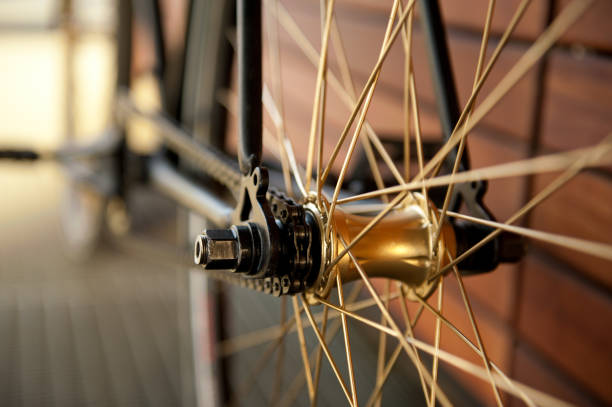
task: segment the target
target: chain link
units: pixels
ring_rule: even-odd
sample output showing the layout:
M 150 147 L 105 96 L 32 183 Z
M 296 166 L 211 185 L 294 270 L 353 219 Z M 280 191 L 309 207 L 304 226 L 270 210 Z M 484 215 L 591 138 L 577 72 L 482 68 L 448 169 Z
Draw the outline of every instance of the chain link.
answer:
M 165 116 L 159 113 L 151 113 L 140 110 L 131 100 L 128 95 L 122 93 L 118 99 L 118 107 L 120 113 L 128 115 L 135 115 L 154 123 L 159 131 L 159 135 L 170 149 L 178 153 L 181 157 L 186 159 L 195 165 L 207 175 L 219 182 L 232 191 L 236 191 L 240 188 L 241 176 L 237 164 L 224 153 L 214 148 L 199 143 L 195 140 L 184 130 Z

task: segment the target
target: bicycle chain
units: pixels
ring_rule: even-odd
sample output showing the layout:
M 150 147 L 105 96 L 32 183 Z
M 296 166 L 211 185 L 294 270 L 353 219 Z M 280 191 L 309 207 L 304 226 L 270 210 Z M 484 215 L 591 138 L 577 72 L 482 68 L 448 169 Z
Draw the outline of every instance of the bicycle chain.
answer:
M 273 214 L 282 231 L 283 239 L 292 243 L 284 246 L 288 249 L 283 254 L 283 264 L 269 275 L 260 278 L 252 277 L 242 274 L 219 270 L 210 270 L 206 272 L 208 276 L 223 281 L 275 296 L 288 295 L 302 292 L 316 281 L 317 273 L 312 272 L 313 260 L 312 254 L 313 226 L 309 224 L 305 209 L 280 191 L 269 189 L 267 196 Z
M 241 175 L 235 162 L 231 161 L 223 152 L 197 142 L 180 129 L 175 126 L 167 119 L 161 116 L 157 118 L 161 127 L 169 130 L 162 132 L 162 137 L 169 147 L 194 164 L 208 176 L 214 179 L 222 184 L 232 191 L 238 190 L 241 182 Z
M 159 134 L 169 148 L 195 165 L 207 175 L 225 186 L 232 191 L 236 191 L 240 188 L 241 180 L 241 175 L 236 163 L 228 158 L 226 154 L 214 148 L 199 143 L 191 137 L 188 133 L 162 114 L 145 112 L 138 108 L 127 93 L 120 93 L 118 99 L 118 104 L 119 112 L 123 114 L 127 113 L 135 115 L 152 122 L 156 124 L 158 129 L 160 129 Z

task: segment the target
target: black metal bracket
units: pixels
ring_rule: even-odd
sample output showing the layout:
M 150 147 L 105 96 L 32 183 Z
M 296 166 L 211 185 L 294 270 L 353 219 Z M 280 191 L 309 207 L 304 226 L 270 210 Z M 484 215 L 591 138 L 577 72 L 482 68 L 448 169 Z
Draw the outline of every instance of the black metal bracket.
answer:
M 427 46 L 440 120 L 444 139 L 448 141 L 458 121 L 460 114 L 458 99 L 448 47 L 445 29 L 442 19 L 438 0 L 421 0 L 420 4 L 422 21 L 427 40 Z M 493 220 L 493 216 L 487 208 L 482 200 L 487 189 L 487 181 L 483 180 L 465 184 L 459 184 L 455 186 L 450 208 L 457 210 L 463 201 L 473 215 L 486 219 Z M 466 146 L 461 158 L 459 171 L 470 170 L 469 154 Z M 452 170 L 458 152 L 456 147 L 447 156 L 445 162 L 448 171 Z
M 274 274 L 274 268 L 278 265 L 279 251 L 280 231 L 266 197 L 269 181 L 267 169 L 257 166 L 250 175 L 242 177 L 242 186 L 232 221 L 235 225 L 248 224 L 253 232 L 254 239 L 253 243 L 256 248 L 258 261 L 248 274 L 255 277 L 260 277 L 267 273 Z

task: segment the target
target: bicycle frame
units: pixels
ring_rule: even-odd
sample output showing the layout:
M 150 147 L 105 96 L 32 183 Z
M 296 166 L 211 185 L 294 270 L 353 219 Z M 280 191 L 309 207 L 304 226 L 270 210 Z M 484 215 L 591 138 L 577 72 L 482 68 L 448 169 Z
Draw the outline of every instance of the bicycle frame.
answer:
M 219 197 L 218 186 L 195 181 L 175 165 L 177 160 L 165 153 L 172 151 L 178 159 L 190 159 L 202 162 L 203 156 L 214 163 L 219 162 L 227 167 L 227 158 L 217 159 L 220 153 L 198 143 L 176 124 L 180 108 L 179 98 L 169 98 L 175 85 L 165 80 L 165 72 L 168 61 L 164 51 L 164 34 L 161 22 L 159 0 L 134 0 L 126 2 L 119 2 L 119 6 L 126 9 L 120 12 L 119 33 L 123 38 L 131 39 L 132 20 L 136 18 L 148 26 L 152 36 L 155 61 L 151 71 L 158 79 L 162 92 L 162 112 L 153 114 L 141 112 L 121 89 L 130 89 L 130 57 L 132 50 L 131 40 L 119 42 L 118 52 L 120 64 L 117 77 L 117 112 L 120 119 L 134 115 L 143 117 L 153 123 L 164 141 L 162 151 L 147 159 L 147 168 L 140 170 L 139 181 L 147 182 L 178 203 L 210 220 L 218 226 L 228 226 L 234 206 Z M 239 167 L 233 175 L 238 179 L 249 175 L 262 162 L 262 33 L 261 0 L 236 0 L 236 6 L 239 113 L 238 161 Z M 445 31 L 437 1 L 419 0 L 422 8 L 421 20 L 426 32 L 426 40 L 444 139 L 450 138 L 459 115 L 456 90 L 449 57 Z M 61 161 L 78 155 L 83 156 L 116 155 L 117 174 L 122 174 L 117 181 L 116 193 L 123 197 L 132 179 L 127 179 L 126 173 L 134 156 L 128 149 L 124 137 L 119 137 L 119 142 L 95 142 L 106 146 L 103 150 L 88 145 L 70 149 L 70 155 L 60 152 L 44 155 Z M 457 192 L 483 217 L 490 217 L 481 201 L 487 182 L 480 182 L 469 191 L 456 185 Z M 469 169 L 467 154 L 463 154 L 459 170 Z M 9 151 L 8 157 L 23 159 L 23 151 Z M 446 163 L 454 163 L 456 155 L 456 150 L 446 158 Z M 44 156 L 36 153 L 27 159 L 31 160 Z M 271 178 L 281 175 L 271 171 Z M 233 190 L 234 197 L 238 197 L 238 191 Z M 185 61 L 181 61 L 184 70 Z
M 241 174 L 246 175 L 262 162 L 262 105 L 261 101 L 262 81 L 261 0 L 236 0 L 237 28 L 237 46 L 239 113 L 238 161 Z M 421 19 L 426 33 L 426 39 L 440 119 L 445 139 L 449 138 L 459 116 L 458 100 L 447 47 L 445 30 L 441 18 L 438 1 L 420 0 L 422 11 Z M 150 173 L 152 184 L 175 200 L 220 225 L 228 218 L 228 210 L 232 207 L 217 197 L 218 193 L 194 182 L 172 166 L 165 163 L 159 158 L 155 158 L 150 165 Z M 155 49 L 163 50 L 163 29 L 158 18 L 159 6 L 156 0 L 149 1 L 151 11 L 142 13 L 149 17 L 148 22 L 154 35 Z M 163 62 L 156 65 L 155 73 L 161 80 L 163 75 Z M 466 153 L 462 157 L 461 171 L 470 167 Z M 449 155 L 449 161 L 455 162 L 456 153 Z M 164 56 L 160 51 L 155 56 Z M 180 128 L 174 133 L 181 133 Z

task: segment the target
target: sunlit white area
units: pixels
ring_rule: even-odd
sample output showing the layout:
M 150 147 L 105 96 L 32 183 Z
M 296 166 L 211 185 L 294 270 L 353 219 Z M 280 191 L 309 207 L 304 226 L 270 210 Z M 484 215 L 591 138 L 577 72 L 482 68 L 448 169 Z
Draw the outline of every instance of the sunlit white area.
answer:
M 0 3 L 0 53 L 2 60 L 0 67 L 0 141 L 3 146 L 28 147 L 43 150 L 55 149 L 71 139 L 93 139 L 104 130 L 112 120 L 111 99 L 114 95 L 114 11 L 111 0 L 71 1 L 70 10 L 66 10 L 68 2 L 45 0 L 5 0 Z M 17 224 L 24 217 L 53 210 L 59 199 L 65 178 L 60 168 L 52 164 L 38 164 L 32 167 L 3 163 L 0 173 L 0 186 L 3 192 L 0 215 L 4 226 L 9 222 Z M 70 20 L 65 16 L 70 11 Z

